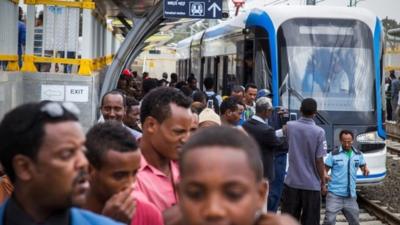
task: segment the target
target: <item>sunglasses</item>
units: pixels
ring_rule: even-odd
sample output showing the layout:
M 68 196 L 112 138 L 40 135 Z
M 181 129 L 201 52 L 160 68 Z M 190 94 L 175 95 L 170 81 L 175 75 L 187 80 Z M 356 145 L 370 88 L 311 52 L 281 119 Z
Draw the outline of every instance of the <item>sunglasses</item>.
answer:
M 73 114 L 77 119 L 80 112 L 80 111 L 75 104 L 68 102 L 63 103 L 53 102 L 46 102 L 40 109 L 37 113 L 35 117 L 29 122 L 22 122 L 23 118 L 21 118 L 21 123 L 19 123 L 14 126 L 14 130 L 18 133 L 24 133 L 28 131 L 34 127 L 38 122 L 46 118 L 47 117 L 54 119 L 56 119 L 62 117 L 67 113 Z
M 49 102 L 47 103 L 41 107 L 40 111 L 48 116 L 52 118 L 58 118 L 62 116 L 63 116 L 66 111 L 72 114 L 77 117 L 79 116 L 80 112 L 80 111 L 76 105 L 74 103 L 68 102 L 59 103 L 55 102 Z

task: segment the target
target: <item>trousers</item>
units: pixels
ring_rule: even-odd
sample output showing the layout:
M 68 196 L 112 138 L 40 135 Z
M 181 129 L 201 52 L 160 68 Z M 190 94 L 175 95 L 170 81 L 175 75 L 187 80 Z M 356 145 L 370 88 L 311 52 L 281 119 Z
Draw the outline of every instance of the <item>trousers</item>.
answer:
M 321 196 L 320 191 L 305 190 L 293 188 L 285 184 L 282 196 L 282 205 L 281 209 L 282 213 L 287 213 L 291 215 L 299 221 L 303 225 L 320 225 L 320 216 Z
M 326 198 L 326 211 L 323 225 L 335 225 L 336 223 L 336 217 L 339 212 L 342 211 L 349 224 L 350 225 L 359 225 L 359 209 L 356 198 L 354 197 L 344 197 L 338 196 L 330 192 L 329 192 Z

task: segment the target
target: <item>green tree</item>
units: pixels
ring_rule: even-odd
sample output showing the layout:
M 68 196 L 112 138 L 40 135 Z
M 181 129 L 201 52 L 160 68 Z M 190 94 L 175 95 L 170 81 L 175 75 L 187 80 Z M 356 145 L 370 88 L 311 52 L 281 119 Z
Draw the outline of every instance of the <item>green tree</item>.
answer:
M 382 24 L 385 30 L 385 32 L 386 32 L 391 29 L 398 28 L 400 26 L 397 22 L 397 21 L 393 19 L 389 19 L 387 16 L 386 18 L 382 20 Z

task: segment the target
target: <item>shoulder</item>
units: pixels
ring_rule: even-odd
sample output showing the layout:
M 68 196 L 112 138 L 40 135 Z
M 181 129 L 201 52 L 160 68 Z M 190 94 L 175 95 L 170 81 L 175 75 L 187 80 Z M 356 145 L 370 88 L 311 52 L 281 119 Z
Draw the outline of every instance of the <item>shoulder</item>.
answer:
M 122 223 L 117 222 L 107 217 L 96 214 L 86 210 L 76 208 L 72 208 L 71 210 L 72 222 L 71 224 L 76 225 L 85 225 L 83 224 L 92 225 L 122 225 Z

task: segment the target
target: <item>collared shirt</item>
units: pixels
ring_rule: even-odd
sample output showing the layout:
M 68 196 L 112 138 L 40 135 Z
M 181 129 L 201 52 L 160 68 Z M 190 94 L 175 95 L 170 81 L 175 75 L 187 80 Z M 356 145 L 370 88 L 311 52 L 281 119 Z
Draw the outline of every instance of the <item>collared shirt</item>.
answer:
M 362 154 L 362 153 L 354 148 L 352 148 L 352 154 L 350 158 L 347 153 L 341 146 L 340 148 L 329 153 L 325 161 L 325 165 L 331 168 L 331 180 L 328 184 L 328 191 L 336 195 L 344 197 L 356 197 L 356 180 L 358 168 L 366 165 L 366 163 Z
M 34 222 L 32 218 L 25 212 L 20 207 L 13 197 L 11 198 L 10 198 L 5 209 L 5 212 L 4 225 L 59 225 L 69 225 L 70 223 L 70 210 L 68 209 L 60 212 L 56 214 L 52 215 L 45 221 L 41 223 L 38 223 Z
M 172 175 L 172 179 L 156 168 L 148 163 L 142 154 L 141 161 L 141 166 L 137 175 L 136 189 L 144 194 L 148 199 L 152 203 L 162 212 L 166 209 L 176 204 L 178 200 L 174 185 L 178 182 L 179 178 L 179 171 L 177 163 L 173 161 L 170 162 L 170 166 Z
M 324 157 L 326 154 L 327 148 L 327 144 L 325 136 L 325 132 L 321 127 L 317 126 L 312 118 L 302 117 L 296 121 L 291 121 L 287 123 L 287 136 L 289 148 L 289 165 L 287 175 L 285 179 L 285 184 L 293 188 L 304 190 L 320 191 L 321 189 L 319 176 L 316 164 L 316 159 Z

